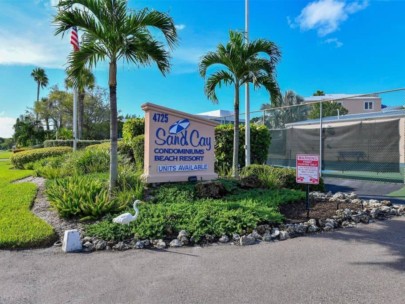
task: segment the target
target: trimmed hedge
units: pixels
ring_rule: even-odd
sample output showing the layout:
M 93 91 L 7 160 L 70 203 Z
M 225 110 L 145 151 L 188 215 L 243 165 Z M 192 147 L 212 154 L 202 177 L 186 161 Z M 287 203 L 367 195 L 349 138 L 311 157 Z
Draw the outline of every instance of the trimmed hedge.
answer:
M 123 137 L 124 141 L 130 141 L 137 136 L 142 135 L 144 135 L 145 125 L 145 119 L 143 118 L 131 118 L 126 121 L 123 126 Z
M 139 135 L 135 137 L 134 137 L 131 143 L 132 150 L 135 161 L 136 168 L 139 170 L 143 170 L 144 166 L 144 150 L 145 136 L 143 135 Z
M 39 160 L 43 158 L 54 156 L 62 155 L 73 151 L 71 147 L 52 147 L 50 148 L 44 148 L 36 149 L 20 152 L 15 154 L 11 156 L 11 161 L 14 167 L 18 169 L 23 169 L 25 164 Z
M 134 157 L 131 142 L 118 141 L 118 153 L 124 156 L 129 158 L 133 163 L 134 161 Z M 93 145 L 88 146 L 84 149 L 89 150 L 105 150 L 109 152 L 111 146 L 110 142 L 104 142 L 104 143 Z
M 296 173 L 295 169 L 287 168 L 274 167 L 267 165 L 251 165 L 242 169 L 241 177 L 246 177 L 254 175 L 258 177 L 261 182 L 263 187 L 270 188 L 284 188 L 300 190 L 306 191 L 306 184 L 300 184 L 296 183 Z M 321 177 L 319 185 L 310 185 L 310 191 L 325 191 L 324 181 Z
M 227 124 L 225 125 L 220 125 L 215 128 L 215 154 L 217 161 L 217 169 L 220 168 L 221 170 L 228 169 L 228 170 L 232 167 L 233 149 L 233 139 L 234 133 L 232 124 Z M 250 124 L 251 148 L 251 164 L 261 164 L 265 163 L 267 159 L 269 146 L 270 146 L 271 138 L 270 132 L 267 127 L 262 125 Z M 245 126 L 241 125 L 239 127 L 239 162 L 240 167 L 243 167 L 245 163 L 245 152 L 244 148 L 245 142 Z
M 44 146 L 45 148 L 54 147 L 59 147 L 63 146 L 64 147 L 68 146 L 69 147 L 73 147 L 73 140 L 48 140 L 44 141 Z M 109 141 L 107 140 L 77 140 L 77 148 L 80 149 L 84 148 L 88 146 L 93 145 L 99 144 Z

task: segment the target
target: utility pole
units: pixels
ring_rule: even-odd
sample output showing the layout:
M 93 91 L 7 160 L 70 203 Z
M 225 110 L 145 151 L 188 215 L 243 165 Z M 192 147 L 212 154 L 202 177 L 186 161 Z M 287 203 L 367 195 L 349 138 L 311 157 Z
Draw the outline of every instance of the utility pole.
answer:
M 249 166 L 250 164 L 251 159 L 250 138 L 250 102 L 249 87 L 249 83 L 246 83 L 245 86 L 245 166 Z M 249 43 L 249 7 L 248 0 L 245 0 L 245 39 L 246 43 Z

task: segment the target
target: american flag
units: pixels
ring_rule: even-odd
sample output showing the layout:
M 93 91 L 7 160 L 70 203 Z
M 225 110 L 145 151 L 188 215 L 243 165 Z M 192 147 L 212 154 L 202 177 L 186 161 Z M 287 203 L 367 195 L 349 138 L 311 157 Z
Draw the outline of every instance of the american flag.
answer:
M 72 27 L 71 38 L 70 42 L 73 46 L 74 51 L 79 51 L 80 47 L 79 49 L 79 45 L 78 34 L 77 27 L 73 26 L 75 27 Z

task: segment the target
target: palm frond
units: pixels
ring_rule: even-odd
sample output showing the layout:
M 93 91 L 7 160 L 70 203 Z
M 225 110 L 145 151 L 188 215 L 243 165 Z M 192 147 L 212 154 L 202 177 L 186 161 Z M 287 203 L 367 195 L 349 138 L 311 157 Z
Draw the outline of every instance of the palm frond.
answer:
M 235 81 L 231 73 L 222 70 L 214 73 L 206 80 L 205 89 L 205 93 L 210 100 L 214 103 L 217 103 L 218 101 L 215 90 L 216 90 L 217 85 L 219 88 L 223 84 L 228 85 L 234 83 Z

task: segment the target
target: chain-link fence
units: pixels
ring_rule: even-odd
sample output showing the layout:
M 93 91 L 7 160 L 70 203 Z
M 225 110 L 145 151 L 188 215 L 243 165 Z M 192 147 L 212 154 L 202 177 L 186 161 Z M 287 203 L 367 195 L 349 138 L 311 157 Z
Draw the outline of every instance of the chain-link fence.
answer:
M 320 155 L 323 176 L 329 176 L 404 183 L 405 153 L 405 109 L 400 105 L 405 99 L 404 91 L 395 94 L 371 94 L 364 96 L 355 96 L 341 95 L 339 99 L 334 95 L 318 96 L 295 103 L 296 99 L 290 98 L 290 103 L 274 109 L 269 105 L 263 105 L 263 110 L 250 113 L 250 121 L 259 124 L 265 124 L 271 131 L 271 144 L 269 150 L 267 163 L 274 166 L 295 167 L 296 155 L 303 153 Z M 230 123 L 234 121 L 233 117 L 223 117 L 224 123 Z M 385 100 L 398 105 L 387 107 L 383 106 Z M 244 123 L 244 114 L 242 113 L 240 119 Z

